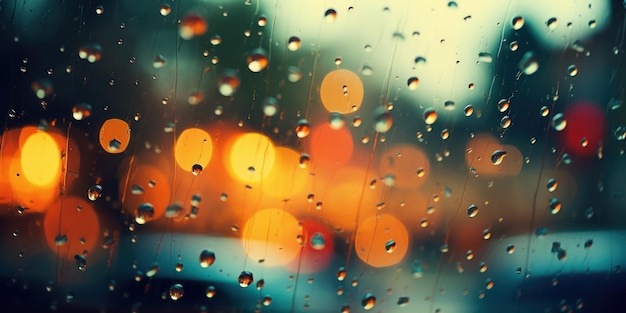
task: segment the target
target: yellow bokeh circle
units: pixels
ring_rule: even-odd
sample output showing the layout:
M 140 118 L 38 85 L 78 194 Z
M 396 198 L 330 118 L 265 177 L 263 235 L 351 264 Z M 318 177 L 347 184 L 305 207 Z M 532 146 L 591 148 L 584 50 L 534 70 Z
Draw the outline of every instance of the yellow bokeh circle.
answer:
M 260 261 L 267 266 L 275 266 L 287 264 L 296 257 L 301 247 L 297 239 L 299 234 L 298 221 L 290 214 L 282 210 L 276 209 L 265 209 L 257 212 L 247 220 L 242 233 L 242 243 L 247 257 L 256 262 Z
M 275 152 L 274 145 L 268 137 L 257 133 L 248 133 L 242 135 L 235 139 L 229 151 L 229 155 L 226 159 L 228 163 L 227 167 L 231 176 L 246 183 L 251 182 L 257 182 L 268 175 L 273 169 L 275 158 Z
M 211 159 L 213 147 L 212 141 L 210 135 L 204 130 L 197 128 L 190 128 L 183 131 L 179 136 L 176 142 L 175 151 L 176 164 L 186 171 L 191 172 L 194 165 L 198 164 L 205 168 Z
M 53 137 L 44 132 L 37 132 L 29 136 L 21 148 L 21 154 L 20 158 L 22 170 L 25 177 L 32 184 L 38 186 L 47 186 L 54 182 L 58 182 L 61 172 L 61 153 L 59 148 Z

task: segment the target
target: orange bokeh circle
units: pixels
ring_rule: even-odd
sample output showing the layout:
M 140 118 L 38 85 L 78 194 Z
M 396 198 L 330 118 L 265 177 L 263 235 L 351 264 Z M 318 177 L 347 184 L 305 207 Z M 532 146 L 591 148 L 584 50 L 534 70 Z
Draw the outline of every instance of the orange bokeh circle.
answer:
M 176 163 L 183 169 L 188 172 L 192 172 L 192 167 L 196 164 L 201 165 L 204 169 L 208 164 L 212 155 L 213 147 L 212 140 L 209 134 L 204 130 L 197 128 L 190 128 L 183 131 L 179 136 L 176 142 L 175 149 L 175 155 Z
M 348 162 L 352 155 L 354 147 L 352 136 L 349 130 L 346 128 L 335 130 L 328 124 L 322 124 L 313 129 L 309 146 L 310 150 L 311 162 L 316 166 L 331 168 L 338 167 Z
M 130 129 L 129 125 L 124 120 L 118 119 L 112 118 L 114 119 L 109 119 L 104 122 L 100 129 L 99 137 L 99 141 L 101 146 L 106 152 L 114 154 L 120 153 L 124 152 L 128 145 L 130 141 Z
M 400 262 L 404 257 L 407 252 L 410 243 L 408 233 L 403 223 L 393 216 L 386 214 L 381 214 L 379 217 L 375 216 L 371 216 L 364 220 L 358 227 L 355 242 L 355 249 L 358 256 L 362 261 L 374 267 L 382 267 L 391 266 Z M 387 243 L 392 240 L 396 243 L 393 251 L 389 252 L 386 248 Z
M 99 238 L 100 234 L 100 223 L 97 215 L 91 204 L 85 199 L 73 196 L 57 200 L 47 211 L 44 218 L 43 225 L 46 242 L 51 250 L 68 259 L 73 259 L 75 254 L 82 254 L 84 250 L 90 251 L 100 242 Z M 66 235 L 67 241 L 62 245 L 57 246 L 55 239 L 59 235 Z

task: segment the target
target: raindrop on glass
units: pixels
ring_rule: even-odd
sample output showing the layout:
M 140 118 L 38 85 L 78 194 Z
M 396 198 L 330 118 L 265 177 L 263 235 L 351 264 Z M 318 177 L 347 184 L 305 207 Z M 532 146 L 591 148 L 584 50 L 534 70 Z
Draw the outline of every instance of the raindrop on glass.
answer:
M 472 218 L 476 216 L 478 213 L 478 208 L 475 204 L 471 204 L 468 208 L 467 215 L 468 213 L 468 217 Z
M 242 271 L 239 276 L 238 279 L 238 280 L 240 287 L 245 288 L 249 286 L 253 281 L 253 275 L 251 272 L 247 271 Z
M 85 258 L 84 256 L 80 254 L 76 254 L 74 257 L 77 267 L 80 271 L 85 271 L 87 267 L 87 263 Z
M 567 124 L 567 122 L 563 113 L 556 113 L 552 119 L 551 124 L 552 128 L 556 130 L 557 131 L 561 131 L 565 129 Z
M 297 138 L 303 138 L 307 137 L 310 133 L 311 129 L 309 124 L 307 120 L 305 119 L 300 119 L 297 123 L 295 129 Z
M 375 307 L 376 301 L 376 297 L 371 293 L 366 293 L 363 297 L 362 301 L 361 302 L 362 307 L 366 310 L 370 310 Z
M 495 150 L 492 154 L 490 160 L 491 158 L 491 163 L 494 165 L 499 165 L 503 162 L 504 158 L 507 154 L 507 152 L 503 150 Z
M 216 257 L 214 252 L 210 250 L 204 250 L 200 253 L 199 258 L 200 266 L 203 268 L 207 268 L 212 265 L 215 261 Z
M 173 284 L 169 289 L 169 295 L 171 299 L 175 301 L 178 300 L 183 297 L 184 293 L 184 289 L 182 285 L 180 284 Z
M 87 193 L 89 200 L 94 201 L 101 197 L 102 195 L 103 190 L 101 186 L 99 185 L 94 185 L 88 189 Z
M 529 75 L 533 74 L 538 70 L 539 66 L 539 64 L 533 52 L 531 51 L 527 51 L 521 59 L 519 63 L 519 68 L 525 75 Z

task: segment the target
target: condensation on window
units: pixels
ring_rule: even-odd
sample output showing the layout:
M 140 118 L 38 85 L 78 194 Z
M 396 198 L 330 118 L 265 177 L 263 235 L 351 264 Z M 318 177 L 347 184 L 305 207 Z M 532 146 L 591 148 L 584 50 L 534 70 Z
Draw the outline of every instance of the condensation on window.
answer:
M 625 0 L 492 1 L 196 0 L 79 1 L 7 0 L 0 2 L 0 106 L 5 115 L 0 144 L 1 305 L 10 311 L 33 312 L 540 312 L 612 312 L 623 306 L 626 286 L 621 267 L 626 261 L 625 164 L 626 115 Z

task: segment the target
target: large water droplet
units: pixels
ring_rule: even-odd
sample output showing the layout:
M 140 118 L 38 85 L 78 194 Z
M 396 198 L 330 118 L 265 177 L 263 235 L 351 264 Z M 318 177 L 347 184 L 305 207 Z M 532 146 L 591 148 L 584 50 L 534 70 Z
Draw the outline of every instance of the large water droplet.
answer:
M 247 271 L 242 271 L 239 276 L 238 279 L 238 280 L 240 287 L 245 288 L 249 286 L 253 281 L 253 275 L 251 272 Z
M 437 112 L 433 109 L 427 109 L 424 113 L 424 120 L 427 125 L 431 125 L 435 123 L 437 119 Z
M 393 121 L 391 113 L 386 108 L 382 107 L 378 107 L 375 111 L 374 113 L 375 117 L 374 122 L 374 130 L 380 133 L 385 133 L 390 130 L 391 126 L 392 128 Z
M 169 295 L 171 299 L 175 301 L 178 300 L 183 297 L 184 293 L 184 289 L 182 285 L 180 284 L 174 284 L 170 287 L 169 291 Z
M 87 263 L 85 258 L 84 256 L 80 254 L 76 254 L 74 257 L 75 261 L 77 266 L 80 271 L 85 271 L 87 267 Z
M 267 52 L 261 48 L 255 48 L 250 54 L 247 58 L 248 69 L 253 72 L 257 73 L 261 71 L 267 67 L 269 60 L 267 56 Z
M 475 204 L 471 204 L 468 208 L 468 217 L 472 218 L 476 216 L 478 213 L 478 208 Z
M 307 120 L 305 119 L 300 119 L 297 123 L 295 129 L 297 138 L 303 138 L 307 137 L 310 133 L 311 129 L 309 124 Z
M 199 258 L 200 266 L 203 268 L 207 268 L 212 265 L 215 261 L 216 259 L 215 254 L 213 251 L 209 250 L 204 250 L 200 253 Z
M 208 286 L 205 291 L 205 294 L 208 299 L 209 297 L 209 299 L 214 297 L 216 293 L 216 288 L 213 286 Z
M 387 242 L 385 245 L 385 249 L 387 253 L 391 253 L 395 251 L 396 247 L 397 243 L 396 245 L 395 239 L 394 241 L 393 239 L 388 241 Z
M 492 153 L 491 158 L 491 163 L 494 165 L 499 165 L 502 163 L 504 158 L 507 154 L 507 152 L 503 150 L 496 150 Z
M 311 237 L 310 243 L 311 247 L 315 250 L 322 250 L 325 248 L 326 244 L 326 240 L 323 233 L 317 232 Z
M 91 187 L 90 187 L 87 192 L 89 200 L 94 201 L 101 197 L 102 195 L 103 190 L 101 186 L 99 185 L 95 185 Z
M 368 310 L 373 309 L 376 303 L 376 297 L 371 293 L 366 293 L 363 297 L 361 304 L 365 310 Z
M 538 70 L 539 66 L 539 64 L 533 52 L 531 51 L 527 51 L 522 58 L 519 63 L 519 68 L 525 75 L 529 75 L 533 74 Z
M 549 192 L 553 192 L 557 189 L 558 185 L 558 183 L 554 178 L 550 178 L 547 182 L 547 183 L 546 187 Z
M 552 119 L 551 124 L 552 128 L 556 130 L 557 131 L 561 131 L 565 129 L 567 124 L 567 122 L 563 113 L 556 113 Z

